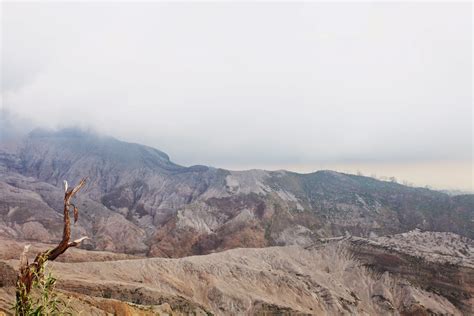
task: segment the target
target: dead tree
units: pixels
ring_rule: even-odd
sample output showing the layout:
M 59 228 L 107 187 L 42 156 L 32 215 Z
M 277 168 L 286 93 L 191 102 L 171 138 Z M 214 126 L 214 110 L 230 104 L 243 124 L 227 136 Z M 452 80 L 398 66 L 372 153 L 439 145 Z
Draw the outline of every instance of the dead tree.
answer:
M 37 255 L 32 263 L 28 263 L 28 260 L 26 256 L 29 246 L 26 245 L 20 259 L 20 264 L 16 287 L 16 299 L 19 315 L 25 315 L 25 313 L 33 283 L 38 278 L 42 277 L 41 272 L 44 265 L 47 261 L 52 261 L 65 252 L 68 248 L 77 246 L 81 242 L 89 237 L 84 237 L 70 242 L 71 231 L 70 224 L 70 217 L 69 213 L 71 208 L 73 209 L 74 223 L 78 220 L 78 208 L 70 201 L 75 195 L 86 183 L 86 179 L 82 179 L 74 188 L 68 189 L 67 182 L 64 180 L 64 189 L 65 193 L 64 198 L 64 226 L 62 239 L 56 247 L 39 253 Z

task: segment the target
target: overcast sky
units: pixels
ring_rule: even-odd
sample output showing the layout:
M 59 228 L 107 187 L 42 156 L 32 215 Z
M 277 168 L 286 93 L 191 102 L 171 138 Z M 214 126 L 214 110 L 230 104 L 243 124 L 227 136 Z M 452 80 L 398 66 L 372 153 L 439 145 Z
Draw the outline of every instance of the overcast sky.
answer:
M 365 4 L 332 4 L 328 3 L 296 4 L 128 3 L 80 4 L 46 2 L 34 4 L 3 2 L 2 7 L 2 108 L 37 125 L 55 127 L 77 125 L 109 134 L 121 139 L 147 144 L 167 152 L 175 162 L 185 165 L 203 164 L 236 169 L 248 168 L 285 169 L 306 172 L 322 168 L 392 175 L 423 185 L 472 190 L 472 120 L 472 9 L 470 3 L 452 4 L 405 3 Z

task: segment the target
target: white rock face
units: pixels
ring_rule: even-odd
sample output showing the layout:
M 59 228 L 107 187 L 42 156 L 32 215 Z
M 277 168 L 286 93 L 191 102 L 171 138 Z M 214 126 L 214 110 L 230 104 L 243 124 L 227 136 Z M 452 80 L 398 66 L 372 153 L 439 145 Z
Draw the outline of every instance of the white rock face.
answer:
M 286 228 L 283 232 L 282 231 L 276 240 L 277 244 L 282 245 L 292 245 L 307 246 L 313 244 L 313 239 L 311 238 L 312 234 L 313 234 L 311 230 L 305 227 L 300 225 L 295 226 Z
M 303 211 L 304 209 L 304 208 L 300 203 L 300 202 L 294 194 L 290 192 L 283 190 L 279 189 L 281 190 L 276 190 L 277 195 L 284 201 L 289 202 L 294 202 L 298 211 Z
M 371 240 L 371 243 L 378 244 L 400 252 L 409 254 L 414 256 L 418 256 L 430 261 L 444 263 L 452 263 L 464 266 L 468 266 L 474 268 L 474 241 L 468 238 L 460 236 L 456 234 L 447 232 L 423 232 L 416 228 L 415 230 L 405 233 L 388 236 L 379 237 Z
M 284 190 L 277 190 L 276 192 L 279 197 L 283 200 L 285 201 L 298 202 L 298 201 L 295 195 L 290 192 L 288 192 Z
M 177 218 L 177 226 L 180 228 L 190 227 L 201 233 L 210 233 L 220 225 L 225 218 L 223 214 L 217 216 L 203 203 L 196 203 L 186 207 L 183 209 L 178 211 Z
M 253 193 L 265 195 L 272 190 L 271 188 L 264 184 L 269 175 L 267 171 L 261 170 L 251 170 L 247 171 L 230 171 L 230 175 L 226 176 L 226 184 L 229 191 L 235 194 L 248 194 Z

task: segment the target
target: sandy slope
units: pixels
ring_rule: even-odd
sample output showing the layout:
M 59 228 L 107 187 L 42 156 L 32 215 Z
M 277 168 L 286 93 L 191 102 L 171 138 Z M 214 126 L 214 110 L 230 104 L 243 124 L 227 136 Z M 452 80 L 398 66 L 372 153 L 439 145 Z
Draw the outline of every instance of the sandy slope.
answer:
M 146 305 L 163 306 L 166 302 L 174 312 L 182 313 L 207 311 L 216 314 L 247 314 L 300 313 L 322 315 L 391 315 L 421 313 L 449 314 L 462 315 L 446 298 L 422 290 L 388 274 L 376 275 L 367 271 L 359 262 L 351 258 L 343 244 L 337 243 L 314 249 L 305 249 L 298 246 L 274 247 L 259 249 L 236 249 L 214 254 L 173 259 L 156 258 L 97 262 L 54 263 L 50 265 L 56 275 L 60 276 L 60 288 L 75 294 L 81 301 L 76 303 L 80 309 L 94 308 L 111 311 L 116 305 L 123 309 L 123 304 L 111 299 L 116 299 Z M 0 297 L 12 297 L 3 288 Z M 8 264 L 14 267 L 17 261 L 9 260 Z M 134 313 L 122 311 L 118 314 Z M 0 309 L 6 306 L 0 302 Z

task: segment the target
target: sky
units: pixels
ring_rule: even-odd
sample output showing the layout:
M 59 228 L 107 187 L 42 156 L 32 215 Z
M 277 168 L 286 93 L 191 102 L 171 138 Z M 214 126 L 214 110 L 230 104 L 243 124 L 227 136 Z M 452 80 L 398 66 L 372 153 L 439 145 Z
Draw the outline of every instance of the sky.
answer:
M 203 164 L 232 169 L 285 169 L 300 172 L 328 169 L 369 175 L 390 176 L 416 184 L 450 189 L 473 190 L 472 31 L 472 3 L 228 3 L 120 3 L 2 2 L 1 7 L 1 114 L 22 119 L 25 127 L 39 126 L 53 128 L 77 126 L 158 148 L 169 154 L 174 162 L 184 165 Z

